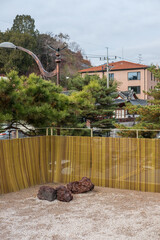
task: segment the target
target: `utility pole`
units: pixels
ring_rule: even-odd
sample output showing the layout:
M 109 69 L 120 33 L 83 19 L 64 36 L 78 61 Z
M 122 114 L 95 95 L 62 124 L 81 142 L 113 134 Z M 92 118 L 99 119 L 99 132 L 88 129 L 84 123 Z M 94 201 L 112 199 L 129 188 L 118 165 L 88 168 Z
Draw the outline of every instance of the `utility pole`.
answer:
M 89 58 L 98 58 L 103 61 L 106 60 L 107 60 L 107 63 L 103 64 L 106 65 L 106 78 L 107 76 L 106 84 L 108 89 L 109 87 L 109 73 L 110 69 L 114 68 L 110 66 L 109 68 L 109 60 L 114 60 L 118 58 L 122 58 L 121 57 L 115 56 L 109 57 L 108 53 L 108 49 L 110 48 L 106 47 L 107 51 L 107 58 L 106 55 L 101 56 L 103 55 L 95 55 L 93 56 L 94 55 L 88 54 L 88 55 L 92 55 L 88 57 Z M 104 72 L 105 74 L 105 70 L 104 68 Z M 86 56 L 87 58 L 87 54 Z
M 109 67 L 109 60 L 114 59 L 112 60 L 117 59 L 117 56 L 116 56 L 113 58 L 114 57 L 110 58 L 109 59 L 108 51 L 108 47 L 106 47 L 107 51 L 107 61 L 106 68 L 107 82 L 107 88 L 109 88 L 109 70 L 113 67 Z
M 109 88 L 109 64 L 108 51 L 108 47 L 106 47 L 107 49 L 107 63 L 106 67 L 107 71 L 107 88 Z

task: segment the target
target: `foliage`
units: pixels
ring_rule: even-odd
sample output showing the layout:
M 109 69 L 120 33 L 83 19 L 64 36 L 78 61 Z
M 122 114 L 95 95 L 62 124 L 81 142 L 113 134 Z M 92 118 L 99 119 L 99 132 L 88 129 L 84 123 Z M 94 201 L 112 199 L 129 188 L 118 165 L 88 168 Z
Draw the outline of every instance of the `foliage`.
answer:
M 98 75 L 87 75 L 87 74 L 83 77 L 82 78 L 80 74 L 76 74 L 78 75 L 73 76 L 68 79 L 68 83 L 67 88 L 70 90 L 75 90 L 80 91 L 82 90 L 84 86 L 88 85 L 90 82 L 91 81 L 95 80 L 100 81 L 100 79 Z
M 80 92 L 72 95 L 73 96 L 83 96 L 81 99 L 86 103 L 88 99 L 92 104 L 93 105 L 85 109 L 83 105 L 82 104 L 83 109 L 81 113 L 80 113 L 83 117 L 85 119 L 90 121 L 90 123 L 91 127 L 100 128 L 112 128 L 113 126 L 114 118 L 113 120 L 114 111 L 116 107 L 113 100 L 117 94 L 116 93 L 117 89 L 117 84 L 114 82 L 110 82 L 110 86 L 108 89 L 106 83 L 106 78 L 100 79 L 99 76 L 95 75 L 91 76 L 87 75 L 85 75 L 83 79 L 80 75 L 78 75 L 74 77 L 69 79 L 68 86 L 69 89 L 78 91 Z M 76 112 L 80 110 L 79 106 L 76 110 Z
M 84 90 L 80 91 L 77 91 L 72 93 L 68 98 L 67 109 L 67 113 L 64 119 L 62 120 L 58 123 L 59 125 L 64 127 L 79 128 L 85 128 L 86 126 L 86 119 L 85 117 L 88 112 L 90 109 L 94 109 L 95 104 L 95 100 L 92 95 L 91 93 L 87 92 Z M 80 132 L 78 133 L 77 132 L 75 133 L 80 134 Z
M 9 126 L 11 128 L 18 124 L 27 128 L 28 125 L 36 127 L 41 127 L 52 126 L 53 122 L 56 125 L 66 117 L 67 111 L 68 97 L 61 93 L 61 88 L 52 83 L 42 79 L 34 74 L 31 74 L 28 78 L 24 77 L 18 77 L 17 72 L 13 71 L 7 75 L 7 79 L 2 79 L 0 82 L 0 116 L 4 116 L 0 119 L 1 123 L 5 121 Z
M 19 127 L 23 126 L 26 129 L 31 126 L 37 128 L 47 127 L 52 126 L 59 127 L 86 128 L 86 120 L 89 119 L 92 127 L 104 128 L 113 127 L 113 111 L 115 107 L 113 103 L 113 95 L 112 95 L 116 88 L 116 87 L 113 83 L 107 90 L 106 86 L 106 82 L 102 80 L 91 80 L 88 85 L 83 87 L 82 91 L 74 91 L 69 97 L 62 93 L 62 88 L 57 86 L 53 83 L 47 81 L 39 77 L 34 74 L 30 74 L 29 77 L 18 76 L 17 72 L 13 71 L 7 74 L 7 78 L 0 80 L 0 123 L 6 123 L 10 129 L 18 125 Z M 85 130 L 80 132 L 75 131 L 71 134 L 82 135 L 80 134 L 90 135 L 90 132 Z
M 28 123 L 38 127 L 47 126 L 49 126 L 54 123 L 56 125 L 65 117 L 67 113 L 67 109 L 66 109 L 68 101 L 68 97 L 60 93 L 62 89 L 58 87 L 54 84 L 50 82 L 46 81 L 41 78 L 40 78 L 33 74 L 31 74 L 28 79 L 26 85 L 25 91 L 25 95 L 27 98 L 27 112 L 31 113 L 26 115 L 26 119 Z
M 115 96 L 116 88 L 116 84 L 112 82 L 110 88 L 107 89 L 106 84 L 106 79 L 101 80 L 96 77 L 89 77 L 87 76 L 85 81 L 88 80 L 88 85 L 84 85 L 83 80 L 81 87 L 79 84 L 78 89 L 83 89 L 79 91 L 74 91 L 69 97 L 68 114 L 64 120 L 64 122 L 61 122 L 62 125 L 68 127 L 75 127 L 86 128 L 86 121 L 89 121 L 91 127 L 100 128 L 112 128 L 114 120 L 113 117 L 113 111 L 115 110 L 115 106 L 113 100 Z M 77 131 L 72 131 L 72 135 L 77 134 L 79 135 L 83 133 L 83 135 L 90 135 L 90 131 Z M 79 75 L 76 79 L 82 80 Z M 73 88 L 75 90 L 75 84 Z
M 38 34 L 38 30 L 35 30 L 35 20 L 29 15 L 17 15 L 14 20 L 13 23 L 13 27 L 12 25 L 11 31 L 19 33 L 28 33 L 30 35 L 34 36 Z
M 31 72 L 31 68 L 37 68 L 37 66 L 33 59 L 27 54 L 21 51 L 17 50 L 10 49 L 0 48 L 0 69 L 1 73 L 11 72 L 9 71 L 14 70 L 15 70 L 22 74 L 24 73 L 27 74 L 30 72 Z M 22 33 L 24 34 L 13 32 L 14 31 L 9 31 L 5 33 L 0 32 L 0 42 L 12 42 L 16 45 L 18 46 L 22 46 L 25 48 L 29 48 L 32 52 L 35 48 L 37 43 L 36 42 L 36 38 L 27 33 Z
M 86 91 L 92 94 L 92 96 L 95 100 L 95 104 L 94 109 L 90 109 L 90 111 L 86 113 L 86 119 L 90 120 L 91 127 L 100 128 L 113 128 L 114 118 L 113 119 L 114 111 L 116 107 L 113 101 L 116 95 L 116 90 L 117 86 L 116 83 L 113 82 L 111 83 L 109 88 L 107 88 L 106 81 L 105 77 L 104 79 L 100 79 L 98 82 L 97 80 L 91 81 L 89 85 L 84 87 L 85 91 Z

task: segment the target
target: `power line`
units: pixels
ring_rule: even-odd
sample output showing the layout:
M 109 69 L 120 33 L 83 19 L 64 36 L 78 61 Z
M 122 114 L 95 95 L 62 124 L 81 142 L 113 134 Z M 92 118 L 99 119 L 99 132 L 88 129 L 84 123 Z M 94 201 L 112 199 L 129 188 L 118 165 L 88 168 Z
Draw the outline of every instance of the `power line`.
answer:
M 98 54 L 100 55 L 88 54 L 81 54 L 88 59 L 93 58 L 99 58 L 99 60 L 104 61 L 102 60 L 106 61 L 107 60 L 106 55 Z M 137 59 L 136 61 L 137 58 L 133 59 L 125 57 L 115 56 L 111 56 L 110 55 L 109 60 L 119 60 L 117 59 L 121 60 L 133 62 L 137 63 Z M 142 59 L 141 60 L 142 62 Z
M 82 53 L 83 57 L 90 58 L 100 58 L 98 59 L 103 61 L 104 59 L 104 61 L 108 59 L 107 58 L 106 55 L 101 55 L 87 54 L 83 54 Z M 114 60 L 120 58 L 121 60 L 121 57 L 117 56 L 111 56 L 110 55 L 109 60 L 113 60 L 114 58 Z
M 5 20 L 0 20 L 0 22 L 9 24 L 13 24 L 11 22 L 3 21 Z

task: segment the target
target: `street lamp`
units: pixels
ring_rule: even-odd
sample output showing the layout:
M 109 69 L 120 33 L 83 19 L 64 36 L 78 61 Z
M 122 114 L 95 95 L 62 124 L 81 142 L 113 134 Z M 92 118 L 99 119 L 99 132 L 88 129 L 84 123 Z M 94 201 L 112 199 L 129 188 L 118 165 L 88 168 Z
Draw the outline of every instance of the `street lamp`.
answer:
M 4 43 L 0 43 L 0 47 L 7 48 L 17 49 L 25 52 L 32 56 L 36 62 L 42 75 L 43 76 L 47 78 L 50 78 L 56 75 L 57 75 L 57 85 L 59 85 L 60 79 L 60 63 L 61 61 L 59 51 L 60 53 L 60 49 L 59 48 L 57 49 L 51 48 L 55 50 L 56 50 L 56 69 L 51 72 L 47 72 L 43 67 L 39 59 L 34 53 L 29 50 L 19 46 L 17 46 L 10 42 L 2 42 Z

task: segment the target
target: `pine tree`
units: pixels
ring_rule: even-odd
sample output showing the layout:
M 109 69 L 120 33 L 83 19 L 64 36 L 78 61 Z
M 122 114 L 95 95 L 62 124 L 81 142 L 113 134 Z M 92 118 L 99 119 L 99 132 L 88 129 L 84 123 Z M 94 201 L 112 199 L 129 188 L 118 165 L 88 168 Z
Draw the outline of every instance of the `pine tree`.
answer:
M 39 128 L 51 126 L 56 125 L 60 122 L 66 117 L 67 113 L 68 102 L 68 97 L 61 93 L 62 89 L 54 84 L 43 79 L 33 74 L 28 77 L 19 77 L 16 71 L 12 71 L 7 75 L 7 79 L 0 79 L 0 123 L 7 123 L 8 127 L 12 128 L 16 125 L 22 126 L 27 129 L 28 125 L 36 128 L 39 127 Z
M 108 88 L 107 89 L 106 78 L 100 78 L 99 76 L 95 75 L 92 76 L 86 75 L 83 78 L 79 75 L 76 76 L 71 79 L 69 79 L 69 84 L 68 82 L 69 89 L 86 93 L 94 99 L 94 107 L 89 108 L 85 111 L 83 111 L 83 118 L 90 121 L 90 126 L 94 128 L 111 128 L 115 127 L 113 125 L 115 121 L 113 115 L 114 115 L 114 111 L 116 107 L 114 103 L 114 99 L 117 95 L 116 90 L 117 92 L 117 84 L 114 82 L 110 82 L 110 87 Z
M 93 98 L 95 99 L 95 106 L 93 110 L 91 109 L 87 114 L 86 112 L 86 117 L 89 121 L 90 120 L 91 127 L 100 128 L 111 128 L 115 127 L 113 125 L 115 121 L 113 117 L 114 113 L 114 111 L 116 107 L 114 103 L 114 99 L 117 94 L 116 95 L 116 90 L 117 86 L 116 83 L 111 82 L 109 88 L 107 88 L 106 81 L 106 79 L 104 78 L 102 79 L 91 81 L 89 85 L 83 88 L 87 91 L 91 93 Z

